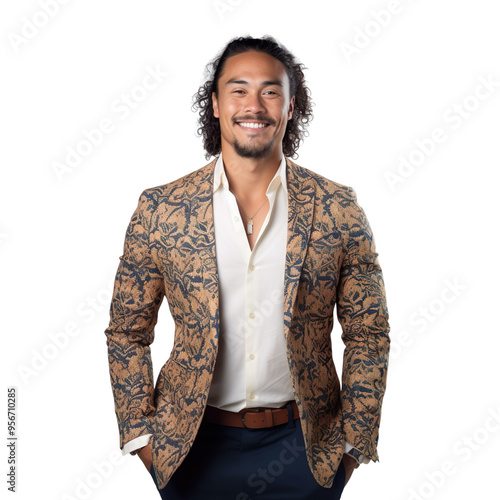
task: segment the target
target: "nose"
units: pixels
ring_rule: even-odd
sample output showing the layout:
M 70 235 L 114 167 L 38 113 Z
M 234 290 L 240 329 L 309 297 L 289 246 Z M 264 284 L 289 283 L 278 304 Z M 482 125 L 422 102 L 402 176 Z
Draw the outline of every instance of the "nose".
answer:
M 266 110 L 264 106 L 263 101 L 259 93 L 253 93 L 249 92 L 246 97 L 244 105 L 245 112 L 256 113 L 265 113 Z

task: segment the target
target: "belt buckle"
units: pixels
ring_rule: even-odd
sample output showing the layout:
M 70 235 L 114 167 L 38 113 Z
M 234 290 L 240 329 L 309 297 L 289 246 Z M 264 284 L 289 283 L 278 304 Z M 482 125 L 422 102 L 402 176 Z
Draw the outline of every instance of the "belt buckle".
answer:
M 248 428 L 245 423 L 245 415 L 247 412 L 258 413 L 264 411 L 264 410 L 257 408 L 247 408 L 241 415 L 241 421 L 245 429 L 252 430 L 252 428 Z

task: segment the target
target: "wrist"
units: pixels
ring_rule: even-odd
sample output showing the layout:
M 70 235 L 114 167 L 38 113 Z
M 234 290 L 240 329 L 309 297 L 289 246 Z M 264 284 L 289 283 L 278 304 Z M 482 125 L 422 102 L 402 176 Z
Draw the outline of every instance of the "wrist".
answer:
M 360 464 L 357 459 L 353 457 L 350 453 L 344 453 L 343 458 L 350 466 L 354 468 L 358 468 Z

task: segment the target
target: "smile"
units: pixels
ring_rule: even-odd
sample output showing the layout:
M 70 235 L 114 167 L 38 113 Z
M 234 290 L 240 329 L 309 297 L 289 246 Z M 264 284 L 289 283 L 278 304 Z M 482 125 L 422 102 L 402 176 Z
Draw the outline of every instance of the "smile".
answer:
M 238 125 L 245 128 L 260 129 L 267 127 L 269 125 L 266 123 L 262 123 L 244 122 L 239 122 Z

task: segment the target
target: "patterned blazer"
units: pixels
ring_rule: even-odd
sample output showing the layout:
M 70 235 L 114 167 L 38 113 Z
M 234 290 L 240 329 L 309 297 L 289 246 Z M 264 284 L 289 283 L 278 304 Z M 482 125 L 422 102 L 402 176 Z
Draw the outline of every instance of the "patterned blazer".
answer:
M 170 183 L 144 190 L 128 226 L 114 285 L 109 326 L 106 330 L 110 373 L 121 445 L 141 435 L 151 433 L 153 464 L 160 488 L 164 487 L 190 450 L 204 414 L 216 359 L 219 339 L 219 292 L 212 204 L 215 159 L 209 164 Z M 385 392 L 390 338 L 384 284 L 371 229 L 353 189 L 334 182 L 298 165 L 286 157 L 288 196 L 288 225 L 284 288 L 284 326 L 289 372 L 305 441 L 308 463 L 317 483 L 330 488 L 343 455 L 345 439 L 371 460 L 378 461 L 377 447 L 382 401 Z M 174 345 L 154 384 L 150 350 L 159 308 L 164 296 L 167 300 L 175 325 Z M 331 335 L 335 303 L 345 345 L 341 387 L 332 358 Z

